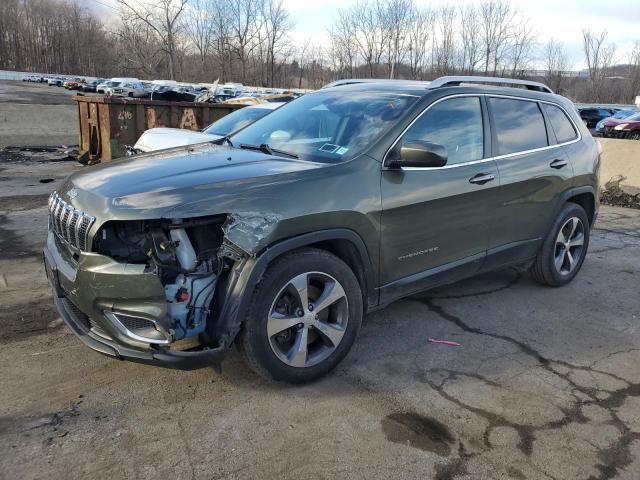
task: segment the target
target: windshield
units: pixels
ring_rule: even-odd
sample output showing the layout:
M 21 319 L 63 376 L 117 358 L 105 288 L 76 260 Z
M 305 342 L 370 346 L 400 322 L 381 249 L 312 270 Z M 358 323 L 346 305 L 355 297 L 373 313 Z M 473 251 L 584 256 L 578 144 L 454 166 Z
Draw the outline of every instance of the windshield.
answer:
M 393 125 L 419 97 L 415 95 L 389 92 L 361 91 L 345 91 L 337 89 L 333 91 L 322 91 L 307 94 L 278 109 L 260 121 L 249 126 L 231 137 L 234 146 L 239 147 L 246 145 L 260 146 L 266 144 L 271 148 L 293 153 L 305 160 L 327 162 L 336 162 L 354 157 L 361 153 Z
M 626 120 L 636 122 L 636 121 L 640 121 L 640 113 L 637 113 L 633 115 L 626 118 Z
M 639 113 L 633 110 L 623 110 L 618 112 L 612 117 L 618 119 L 622 119 L 630 116 L 637 113 Z
M 215 122 L 206 129 L 205 133 L 225 136 L 237 131 L 263 117 L 272 111 L 271 109 L 246 107 L 229 114 Z

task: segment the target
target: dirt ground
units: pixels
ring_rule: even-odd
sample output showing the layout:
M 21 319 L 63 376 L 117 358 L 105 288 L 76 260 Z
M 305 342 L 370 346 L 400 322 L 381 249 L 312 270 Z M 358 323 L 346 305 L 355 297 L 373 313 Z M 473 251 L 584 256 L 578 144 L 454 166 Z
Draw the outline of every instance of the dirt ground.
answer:
M 321 478 L 512 479 L 637 479 L 640 468 L 640 211 L 603 206 L 583 270 L 571 285 L 558 289 L 542 288 L 514 269 L 505 270 L 397 302 L 367 317 L 353 351 L 334 373 L 311 385 L 296 387 L 262 381 L 247 370 L 233 349 L 218 374 L 209 369 L 191 372 L 173 371 L 111 360 L 85 348 L 63 324 L 55 312 L 40 261 L 40 250 L 46 231 L 46 198 L 65 175 L 81 167 L 73 162 L 11 161 L 0 163 L 0 418 L 0 479 L 152 478 L 157 479 Z M 428 343 L 428 338 L 450 339 L 463 344 L 458 347 Z

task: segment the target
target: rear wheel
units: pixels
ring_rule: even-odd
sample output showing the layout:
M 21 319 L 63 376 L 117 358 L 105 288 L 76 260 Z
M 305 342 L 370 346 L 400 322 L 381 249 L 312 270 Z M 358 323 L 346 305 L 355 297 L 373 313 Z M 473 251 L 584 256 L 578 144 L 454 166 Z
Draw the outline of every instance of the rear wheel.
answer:
M 532 277 L 540 283 L 551 286 L 561 286 L 570 282 L 577 274 L 581 268 L 585 258 L 589 242 L 589 222 L 585 211 L 580 205 L 568 202 L 565 206 L 546 237 L 531 269 Z
M 238 346 L 249 366 L 260 375 L 292 383 L 300 383 L 314 380 L 330 371 L 346 356 L 354 341 L 361 324 L 363 312 L 361 291 L 355 275 L 343 261 L 328 252 L 315 249 L 302 249 L 283 256 L 270 266 L 255 290 L 249 309 L 249 313 L 238 340 Z

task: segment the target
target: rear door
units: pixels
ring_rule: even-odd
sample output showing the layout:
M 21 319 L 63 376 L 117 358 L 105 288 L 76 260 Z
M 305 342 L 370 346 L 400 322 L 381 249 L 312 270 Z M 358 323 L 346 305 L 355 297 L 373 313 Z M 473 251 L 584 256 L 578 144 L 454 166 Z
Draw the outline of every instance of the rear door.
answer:
M 481 96 L 468 95 L 445 98 L 428 107 L 399 140 L 396 147 L 404 141 L 421 140 L 444 146 L 448 154 L 448 163 L 442 167 L 386 169 L 382 172 L 381 186 L 383 207 L 382 222 L 381 281 L 388 286 L 382 293 L 394 297 L 430 286 L 425 280 L 443 272 L 461 276 L 473 274 L 479 267 L 485 255 L 489 237 L 489 217 L 494 214 L 496 204 L 497 170 L 488 150 L 488 131 L 484 128 L 488 120 Z
M 491 118 L 492 146 L 500 178 L 500 185 L 497 191 L 499 206 L 491 229 L 487 262 L 488 267 L 496 267 L 530 258 L 537 251 L 540 241 L 547 231 L 561 196 L 572 184 L 573 168 L 563 148 L 557 142 L 549 121 L 543 113 L 543 103 L 531 100 L 508 97 L 489 96 L 487 101 Z M 570 122 L 571 135 L 577 135 Z

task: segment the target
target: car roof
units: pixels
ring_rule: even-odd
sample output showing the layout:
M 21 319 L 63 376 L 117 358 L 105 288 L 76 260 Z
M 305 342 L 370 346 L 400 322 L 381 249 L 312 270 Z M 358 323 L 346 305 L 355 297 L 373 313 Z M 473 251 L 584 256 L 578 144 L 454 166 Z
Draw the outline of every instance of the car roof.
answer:
M 429 95 L 440 94 L 444 95 L 459 94 L 492 94 L 504 96 L 519 97 L 532 100 L 547 101 L 562 104 L 567 108 L 574 108 L 573 103 L 566 98 L 556 94 L 526 89 L 493 85 L 475 84 L 446 85 L 441 87 L 431 88 L 429 82 L 397 80 L 370 81 L 359 83 L 348 83 L 334 86 L 328 85 L 317 92 L 321 92 L 325 90 L 345 93 L 370 91 L 368 92 L 386 92 L 423 97 Z

